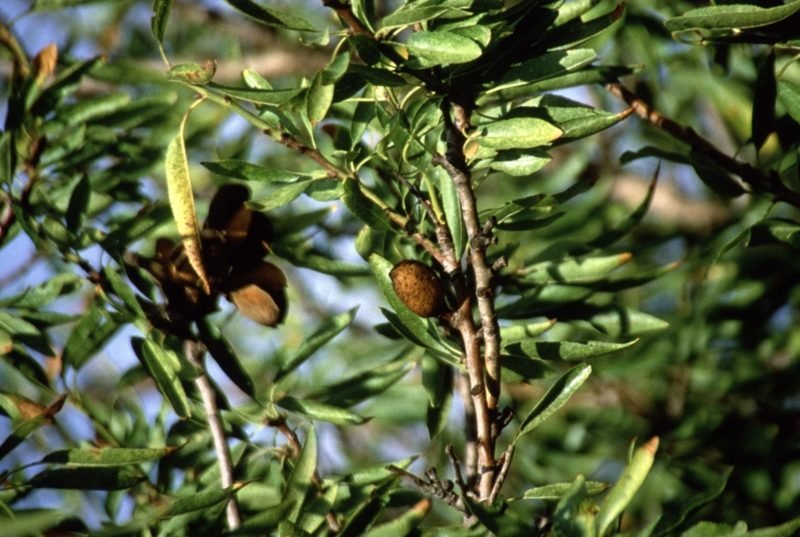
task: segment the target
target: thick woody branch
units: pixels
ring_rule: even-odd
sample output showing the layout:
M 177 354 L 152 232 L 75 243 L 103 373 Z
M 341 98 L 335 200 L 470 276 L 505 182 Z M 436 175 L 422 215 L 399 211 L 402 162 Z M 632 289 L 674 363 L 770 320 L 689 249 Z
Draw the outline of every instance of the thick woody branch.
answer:
M 499 353 L 500 347 L 499 328 L 494 303 L 491 265 L 487 262 L 486 249 L 491 242 L 491 225 L 482 226 L 478 215 L 477 202 L 472 186 L 470 177 L 465 165 L 462 148 L 465 140 L 461 130 L 450 118 L 450 110 L 444 107 L 443 112 L 447 134 L 448 151 L 446 157 L 437 159 L 437 163 L 443 166 L 454 182 L 461 206 L 470 246 L 470 261 L 475 277 L 475 293 L 480 314 L 484 345 L 484 355 L 487 380 L 487 402 L 492 413 L 496 410 L 500 391 L 500 380 Z M 454 104 L 453 108 L 457 119 L 461 122 L 469 114 L 462 106 Z
M 689 145 L 695 150 L 700 152 L 729 172 L 739 177 L 756 191 L 771 193 L 777 201 L 783 201 L 796 207 L 800 208 L 800 193 L 790 189 L 782 183 L 776 174 L 766 174 L 759 169 L 745 162 L 740 161 L 724 153 L 710 142 L 692 129 L 684 126 L 663 115 L 625 86 L 618 82 L 614 82 L 605 86 L 609 92 L 626 102 L 633 110 L 636 115 L 654 125 L 675 138 Z

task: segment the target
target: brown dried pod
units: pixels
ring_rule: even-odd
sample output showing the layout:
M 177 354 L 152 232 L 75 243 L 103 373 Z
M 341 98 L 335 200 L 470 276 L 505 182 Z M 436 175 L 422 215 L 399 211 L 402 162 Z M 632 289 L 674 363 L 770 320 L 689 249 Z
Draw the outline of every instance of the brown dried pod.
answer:
M 445 309 L 445 294 L 444 287 L 440 279 L 433 269 L 424 263 L 413 260 L 404 260 L 395 265 L 390 272 L 390 276 L 394 290 L 400 300 L 413 312 L 422 317 L 434 317 L 442 314 Z
M 203 233 L 204 260 L 212 277 L 223 278 L 231 267 L 237 265 L 252 265 L 268 253 L 268 246 L 272 239 L 273 232 L 272 225 L 266 215 L 249 209 L 245 204 L 250 196 L 249 189 L 243 185 L 233 184 L 225 184 L 218 190 L 211 202 Z
M 285 289 L 287 283 L 284 273 L 276 266 L 267 262 L 262 262 L 254 266 L 249 267 L 235 268 L 225 283 L 225 291 L 229 299 L 243 315 L 261 324 L 268 326 L 275 326 L 283 321 L 287 308 Z

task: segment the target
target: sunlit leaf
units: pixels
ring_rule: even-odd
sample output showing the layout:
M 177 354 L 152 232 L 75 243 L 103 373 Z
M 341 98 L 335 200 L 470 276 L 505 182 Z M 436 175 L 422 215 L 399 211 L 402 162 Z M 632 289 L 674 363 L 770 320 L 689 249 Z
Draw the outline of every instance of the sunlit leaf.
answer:
M 188 112 L 181 121 L 178 133 L 168 145 L 165 158 L 166 178 L 169 202 L 177 228 L 180 237 L 189 262 L 191 266 L 199 278 L 206 292 L 210 293 L 210 284 L 202 261 L 199 231 L 199 225 L 197 219 L 188 162 L 184 140 L 184 131 L 188 116 Z
M 539 400 L 523 420 L 513 442 L 517 442 L 520 438 L 534 429 L 567 403 L 591 374 L 592 368 L 586 364 L 579 364 L 566 372 L 557 380 Z
M 601 537 L 614 521 L 628 505 L 646 478 L 653 464 L 659 443 L 659 437 L 653 437 L 643 445 L 635 450 L 629 463 L 623 471 L 618 480 L 604 498 L 597 516 L 597 535 Z

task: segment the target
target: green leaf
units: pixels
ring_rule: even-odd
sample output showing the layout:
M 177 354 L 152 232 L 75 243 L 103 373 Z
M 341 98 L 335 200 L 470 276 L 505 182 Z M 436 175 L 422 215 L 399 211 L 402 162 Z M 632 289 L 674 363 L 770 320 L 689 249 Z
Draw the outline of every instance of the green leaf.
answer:
M 406 27 L 428 20 L 435 18 L 445 13 L 450 9 L 446 6 L 428 5 L 417 6 L 412 3 L 406 3 L 399 9 L 391 13 L 382 19 L 380 33 L 386 33 L 390 30 Z
M 687 11 L 683 15 L 666 20 L 665 25 L 669 31 L 674 32 L 696 29 L 739 29 L 754 28 L 776 23 L 800 11 L 800 1 L 795 0 L 782 5 L 766 8 L 750 4 L 743 4 L 721 5 L 699 8 Z
M 159 460 L 173 453 L 179 448 L 175 447 L 153 448 L 137 448 L 105 447 L 104 448 L 68 449 L 51 452 L 42 459 L 40 463 L 58 463 L 73 466 L 123 466 Z
M 349 210 L 356 216 L 371 227 L 380 230 L 391 230 L 392 228 L 385 211 L 365 195 L 358 180 L 346 179 L 343 183 L 343 192 L 342 201 Z
M 287 170 L 278 169 L 272 166 L 267 167 L 236 159 L 227 159 L 225 160 L 210 162 L 201 162 L 202 165 L 212 172 L 220 175 L 248 181 L 286 183 L 295 181 L 300 178 L 308 178 L 305 175 Z
M 619 351 L 630 347 L 637 343 L 638 339 L 622 343 L 596 341 L 589 341 L 585 343 L 566 341 L 524 341 L 510 345 L 508 349 L 513 352 L 518 351 L 530 357 L 551 360 L 579 361 Z
M 509 119 L 495 121 L 481 126 L 469 137 L 478 141 L 481 146 L 493 149 L 507 149 L 540 147 L 557 139 L 563 135 L 563 131 L 551 123 L 542 119 L 531 117 L 516 117 Z
M 402 352 L 396 359 L 322 388 L 310 395 L 311 398 L 320 399 L 325 404 L 341 407 L 351 407 L 384 392 L 404 377 L 414 367 L 414 362 L 406 358 L 407 352 Z
M 489 167 L 494 170 L 502 172 L 515 177 L 520 177 L 530 175 L 536 172 L 545 166 L 552 159 L 546 151 L 536 150 L 521 151 L 519 150 L 500 151 L 494 158 L 489 161 Z
M 111 265 L 106 265 L 103 269 L 103 273 L 111 288 L 116 295 L 121 299 L 124 304 L 132 314 L 140 318 L 144 318 L 145 314 L 132 288 L 122 278 L 115 268 Z
M 338 314 L 330 318 L 323 323 L 310 335 L 305 338 L 297 349 L 284 361 L 276 374 L 274 382 L 278 381 L 293 371 L 333 338 L 344 330 L 352 323 L 358 308 L 355 307 L 345 312 Z
M 790 116 L 798 123 L 800 123 L 800 86 L 790 81 L 784 79 L 778 80 L 778 97 L 781 103 L 786 109 Z
M 428 398 L 426 421 L 429 437 L 433 440 L 444 430 L 448 423 L 452 399 L 454 383 L 454 372 L 453 368 L 439 360 L 426 356 L 422 360 L 422 379 Z
M 73 127 L 111 114 L 128 105 L 131 101 L 130 95 L 121 93 L 113 93 L 100 96 L 71 105 L 64 111 L 58 114 L 58 119 L 63 122 L 68 126 Z
M 477 58 L 483 53 L 481 47 L 473 40 L 453 32 L 437 31 L 420 31 L 412 34 L 406 43 L 408 49 L 411 55 L 417 59 L 421 67 L 430 67 L 436 65 L 458 64 L 468 62 Z
M 666 329 L 669 325 L 668 322 L 636 309 L 611 305 L 606 307 L 599 308 L 596 312 L 586 319 L 593 327 L 602 333 L 613 337 L 636 336 Z
M 65 511 L 49 510 L 34 510 L 30 511 L 15 511 L 12 517 L 2 517 L 3 533 L 4 537 L 29 537 L 32 535 L 46 535 L 48 531 L 59 525 L 63 521 L 72 517 L 74 513 Z
M 180 124 L 178 133 L 169 143 L 165 157 L 165 169 L 169 204 L 189 263 L 201 282 L 206 293 L 210 293 L 210 284 L 204 266 L 201 254 L 201 245 L 198 224 L 186 150 L 184 140 L 184 133 L 189 111 L 186 112 Z
M 370 419 L 340 407 L 325 404 L 306 399 L 300 399 L 290 396 L 285 396 L 275 403 L 286 410 L 302 414 L 312 419 L 332 423 L 338 425 L 360 425 L 367 422 Z
M 226 0 L 228 4 L 239 10 L 258 22 L 270 26 L 274 26 L 287 29 L 308 32 L 317 31 L 316 27 L 311 23 L 305 19 L 292 13 L 287 12 L 266 7 L 251 0 Z
M 440 167 L 436 167 L 429 171 L 437 186 L 442 199 L 442 203 L 445 214 L 445 219 L 452 238 L 456 258 L 460 259 L 466 249 L 467 237 L 466 228 L 463 219 L 459 197 L 454 183 L 447 172 Z
M 363 537 L 400 537 L 410 535 L 421 523 L 431 509 L 432 502 L 429 498 L 424 498 L 418 502 L 411 508 L 388 522 L 375 526 L 365 533 Z
M 210 82 L 207 87 L 223 95 L 249 102 L 256 104 L 276 107 L 285 105 L 304 91 L 304 88 L 276 89 L 264 90 L 237 88 L 218 85 Z
M 746 193 L 746 191 L 738 180 L 737 180 L 725 169 L 712 160 L 702 152 L 695 150 L 691 150 L 689 154 L 689 160 L 698 176 L 712 191 L 721 196 L 728 198 L 734 198 Z
M 253 209 L 264 212 L 267 212 L 287 205 L 306 192 L 312 185 L 314 179 L 302 179 L 288 183 L 279 183 L 277 188 L 273 189 L 267 198 L 257 201 L 250 202 L 249 204 Z
M 559 500 L 573 489 L 574 483 L 555 483 L 542 486 L 534 487 L 527 490 L 519 497 L 515 500 Z M 584 484 L 586 490 L 586 494 L 592 496 L 597 495 L 607 490 L 611 486 L 603 482 L 587 481 Z
M 218 327 L 209 322 L 206 317 L 197 322 L 199 336 L 203 344 L 222 370 L 243 392 L 255 399 L 255 389 L 253 381 L 249 374 L 242 364 L 234 350 L 222 334 Z
M 667 510 L 660 518 L 654 528 L 652 534 L 655 537 L 663 537 L 677 533 L 678 529 L 684 525 L 687 520 L 693 516 L 701 509 L 715 500 L 721 495 L 725 488 L 732 472 L 734 468 L 729 467 L 718 477 L 709 489 L 684 499 L 673 509 Z
M 549 330 L 556 322 L 555 318 L 540 322 L 523 325 L 502 326 L 500 329 L 501 340 L 504 346 L 519 342 L 523 340 L 535 338 Z
M 74 187 L 71 194 L 66 214 L 67 229 L 75 235 L 81 228 L 85 220 L 89 206 L 91 191 L 88 176 L 82 175 Z
M 546 40 L 543 46 L 550 50 L 560 50 L 573 48 L 594 38 L 618 24 L 620 24 L 622 17 L 624 4 L 616 4 L 610 12 L 590 20 L 575 19 L 562 25 L 548 33 Z
M 312 482 L 317 466 L 317 459 L 318 455 L 316 431 L 313 425 L 308 428 L 305 442 L 301 451 L 295 462 L 294 467 L 286 485 L 281 503 L 292 506 L 287 514 L 287 519 L 293 522 L 297 521 L 302 509 L 303 504 L 309 490 L 314 486 Z
M 566 372 L 554 383 L 526 416 L 523 420 L 513 442 L 518 442 L 520 438 L 534 429 L 567 403 L 589 376 L 592 369 L 588 364 L 579 364 Z
M 163 43 L 163 39 L 173 3 L 173 0 L 154 0 L 153 5 L 153 16 L 151 22 L 151 29 L 159 44 Z
M 82 280 L 79 276 L 71 273 L 62 273 L 55 275 L 42 284 L 29 288 L 17 295 L 0 300 L 0 306 L 17 308 L 22 309 L 30 309 L 37 310 L 49 304 L 58 297 L 72 293 L 80 287 Z
M 146 480 L 146 476 L 137 468 L 128 466 L 118 467 L 87 467 L 54 468 L 45 470 L 35 475 L 29 480 L 28 484 L 36 488 L 66 489 L 79 490 L 104 490 L 108 491 L 128 489 Z
M 747 537 L 791 537 L 798 534 L 797 533 L 800 529 L 800 516 L 780 525 L 750 531 L 747 533 Z
M 557 261 L 547 261 L 534 264 L 523 268 L 520 279 L 526 283 L 545 284 L 554 282 L 563 284 L 576 283 L 580 284 L 594 282 L 602 279 L 611 272 L 629 261 L 633 255 L 629 253 L 622 253 L 613 255 L 578 258 L 569 258 Z
M 62 395 L 40 413 L 20 423 L 13 430 L 0 446 L 0 461 L 2 459 L 38 429 L 44 425 L 52 421 L 52 419 L 62 408 L 67 396 L 67 394 Z
M 579 475 L 566 494 L 560 499 L 553 516 L 553 526 L 556 537 L 595 537 L 595 518 L 596 508 L 594 504 L 586 499 L 588 495 L 584 477 Z
M 78 322 L 71 331 L 64 348 L 62 355 L 62 359 L 65 366 L 70 366 L 77 370 L 81 368 L 90 358 L 100 351 L 102 347 L 115 333 L 119 329 L 119 325 L 114 321 L 102 307 L 95 303 L 89 310 Z
M 306 114 L 313 127 L 325 118 L 333 100 L 335 86 L 331 83 L 325 83 L 325 72 L 321 71 L 314 77 L 306 94 Z
M 191 512 L 201 510 L 206 511 L 225 503 L 233 497 L 235 493 L 242 486 L 235 485 L 224 489 L 214 488 L 200 492 L 193 493 L 186 496 L 177 497 L 169 507 L 164 516 L 168 517 L 172 517 Z
M 605 497 L 598 513 L 596 521 L 598 537 L 602 537 L 605 532 L 628 505 L 644 481 L 652 466 L 659 443 L 659 437 L 653 437 L 642 446 L 636 449 L 629 463 L 623 471 L 620 477 Z
M 182 385 L 177 372 L 179 366 L 177 357 L 173 355 L 156 342 L 150 339 L 132 338 L 131 343 L 137 356 L 154 381 L 159 390 L 169 402 L 176 414 L 183 419 L 191 417 L 191 405 Z
M 654 174 L 645 197 L 643 201 L 631 215 L 621 223 L 614 228 L 605 232 L 590 242 L 589 246 L 593 248 L 603 248 L 611 245 L 618 241 L 630 233 L 633 229 L 644 217 L 648 210 L 654 194 L 660 166 Z

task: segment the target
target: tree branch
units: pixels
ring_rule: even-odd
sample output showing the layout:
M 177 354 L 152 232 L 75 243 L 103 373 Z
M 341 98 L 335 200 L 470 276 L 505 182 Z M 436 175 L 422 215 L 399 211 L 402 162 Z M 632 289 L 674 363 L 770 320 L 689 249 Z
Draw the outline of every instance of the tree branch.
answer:
M 459 198 L 470 247 L 470 259 L 475 277 L 475 293 L 480 314 L 484 343 L 484 355 L 487 378 L 487 402 L 492 413 L 496 410 L 500 391 L 500 382 L 499 351 L 500 347 L 499 328 L 494 303 L 491 266 L 487 263 L 486 248 L 491 242 L 491 224 L 482 227 L 479 219 L 476 199 L 465 163 L 462 148 L 465 140 L 461 129 L 467 125 L 455 125 L 450 117 L 450 112 L 445 101 L 443 112 L 447 137 L 448 153 L 446 157 L 438 157 L 435 162 L 443 166 L 453 180 Z M 461 105 L 453 104 L 454 113 L 459 123 L 463 123 L 469 114 Z
M 766 174 L 761 170 L 745 162 L 739 161 L 723 152 L 692 129 L 684 126 L 669 118 L 664 116 L 632 91 L 617 81 L 606 85 L 608 91 L 628 104 L 639 117 L 659 128 L 673 137 L 689 145 L 695 150 L 702 153 L 714 162 L 729 172 L 739 177 L 754 189 L 758 191 L 771 193 L 777 201 L 783 201 L 800 209 L 800 193 L 790 189 L 780 181 L 776 173 Z
M 233 486 L 233 465 L 220 413 L 216 403 L 216 395 L 206 373 L 202 358 L 204 350 L 198 342 L 187 339 L 184 344 L 184 351 L 187 359 L 198 371 L 199 375 L 195 380 L 207 418 L 215 451 L 218 459 L 220 471 L 220 482 L 223 489 Z M 241 524 L 241 519 L 235 497 L 231 497 L 226 507 L 227 526 L 230 531 L 236 530 Z

